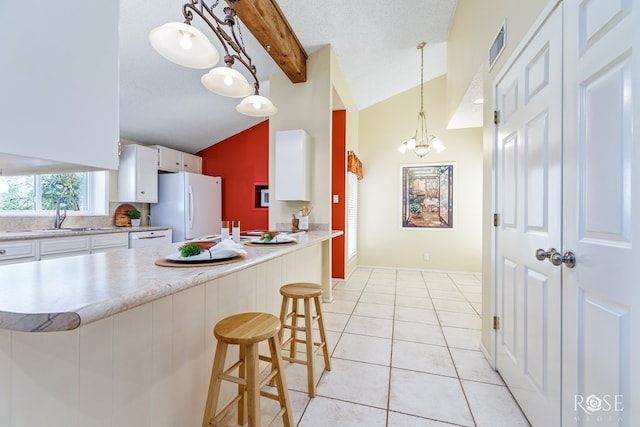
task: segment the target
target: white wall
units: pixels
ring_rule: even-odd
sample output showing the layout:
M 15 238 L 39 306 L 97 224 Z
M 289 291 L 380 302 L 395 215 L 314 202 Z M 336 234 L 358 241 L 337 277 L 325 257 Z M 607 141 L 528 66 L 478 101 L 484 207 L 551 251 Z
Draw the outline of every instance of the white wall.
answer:
M 445 102 L 446 76 L 424 83 L 425 110 L 429 132 L 438 136 L 448 148 L 441 153 L 432 152 L 421 159 L 412 153 L 400 154 L 396 148 L 414 133 L 420 105 L 420 86 L 416 87 L 361 111 L 359 117 L 359 156 L 363 163 L 364 179 L 360 181 L 358 258 L 361 265 L 391 266 L 414 268 L 479 272 L 481 267 L 482 149 L 482 134 L 480 129 L 446 130 L 446 113 L 443 107 Z M 454 163 L 454 193 L 453 198 L 454 230 L 410 229 L 401 229 L 401 165 L 431 163 Z M 429 253 L 430 261 L 423 261 L 423 253 Z

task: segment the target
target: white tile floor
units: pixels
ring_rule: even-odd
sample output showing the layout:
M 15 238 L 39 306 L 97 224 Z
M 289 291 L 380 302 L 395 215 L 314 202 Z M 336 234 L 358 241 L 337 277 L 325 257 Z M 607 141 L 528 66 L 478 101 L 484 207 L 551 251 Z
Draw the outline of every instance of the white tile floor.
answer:
M 298 427 L 379 426 L 525 426 L 529 424 L 500 377 L 489 365 L 479 350 L 480 334 L 480 275 L 458 273 L 452 274 L 386 269 L 358 268 L 348 280 L 335 283 L 332 303 L 322 304 L 331 354 L 332 370 L 322 372 L 323 364 L 321 356 L 317 357 L 318 377 L 317 396 L 311 400 L 306 394 L 306 366 L 290 364 L 285 369 L 295 422 Z M 263 402 L 264 415 L 277 409 L 276 402 Z

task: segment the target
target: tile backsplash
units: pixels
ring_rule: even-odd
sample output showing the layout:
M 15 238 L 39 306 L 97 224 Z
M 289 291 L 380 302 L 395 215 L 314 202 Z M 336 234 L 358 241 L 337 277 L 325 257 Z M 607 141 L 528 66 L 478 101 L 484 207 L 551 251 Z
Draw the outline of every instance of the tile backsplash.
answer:
M 54 228 L 54 214 L 43 216 L 6 216 L 0 217 L 0 232 L 5 231 L 12 231 Z M 109 214 L 102 216 L 77 216 L 69 214 L 63 223 L 63 227 L 106 227 L 114 225 L 114 216 L 116 208 L 122 204 L 122 202 L 109 202 Z M 130 203 L 142 212 L 142 218 L 141 225 L 149 225 L 150 204 L 146 203 Z

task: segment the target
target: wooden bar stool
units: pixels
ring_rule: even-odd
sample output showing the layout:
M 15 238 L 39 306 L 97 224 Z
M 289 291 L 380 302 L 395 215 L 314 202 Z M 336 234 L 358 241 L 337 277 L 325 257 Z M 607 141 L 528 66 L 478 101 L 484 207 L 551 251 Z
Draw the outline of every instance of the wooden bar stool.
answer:
M 318 351 L 323 350 L 325 369 L 331 371 L 330 359 L 322 313 L 320 298 L 322 294 L 322 286 L 312 283 L 291 283 L 281 287 L 280 292 L 283 297 L 282 301 L 280 317 L 282 328 L 279 334 L 282 347 L 289 345 L 289 356 L 283 355 L 283 359 L 290 362 L 307 365 L 308 393 L 310 397 L 315 397 L 316 391 L 314 364 L 314 356 Z M 298 359 L 296 353 L 296 346 L 299 342 L 304 344 L 306 349 L 306 360 Z M 313 335 L 313 325 L 317 321 L 320 335 L 320 342 L 315 342 Z M 298 305 L 300 298 L 304 303 L 304 312 L 300 313 Z M 290 337 L 283 341 L 285 328 L 291 331 Z M 315 316 L 313 315 L 311 307 L 311 299 L 315 303 Z M 304 326 L 298 326 L 298 319 L 304 319 Z M 297 332 L 303 332 L 304 338 L 298 338 Z M 289 300 L 292 300 L 291 311 L 288 311 Z
M 216 324 L 213 332 L 218 341 L 216 348 L 203 422 L 203 427 L 217 426 L 237 402 L 238 414 L 238 424 L 244 425 L 247 414 L 249 427 L 261 427 L 260 395 L 280 402 L 280 409 L 272 423 L 281 416 L 285 427 L 293 427 L 293 421 L 286 380 L 282 366 L 279 337 L 281 322 L 276 316 L 266 313 L 241 313 L 223 319 Z M 238 392 L 234 399 L 216 414 L 222 380 L 229 381 L 238 384 Z M 228 369 L 224 370 L 228 344 L 239 345 L 239 360 Z M 270 371 L 261 378 L 258 361 L 266 361 L 271 363 Z M 259 343 L 268 340 L 270 358 L 259 354 Z M 275 382 L 277 394 L 262 390 L 268 382 Z M 229 375 L 237 369 L 237 376 Z

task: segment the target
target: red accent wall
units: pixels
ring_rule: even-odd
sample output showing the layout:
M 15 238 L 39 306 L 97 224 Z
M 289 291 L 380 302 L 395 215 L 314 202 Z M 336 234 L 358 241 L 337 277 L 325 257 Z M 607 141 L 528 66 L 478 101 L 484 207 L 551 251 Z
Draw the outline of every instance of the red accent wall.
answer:
M 268 208 L 262 208 L 256 207 L 256 186 L 261 185 L 267 186 L 269 179 L 269 121 L 266 120 L 256 125 L 203 150 L 196 154 L 202 156 L 203 174 L 222 177 L 222 220 L 241 220 L 241 230 L 268 229 Z
M 339 199 L 339 203 L 332 203 L 332 229 L 345 231 L 346 217 L 345 193 L 347 160 L 346 151 L 346 110 L 333 111 L 332 142 L 332 195 L 338 195 Z M 332 278 L 345 278 L 345 234 L 332 239 Z

